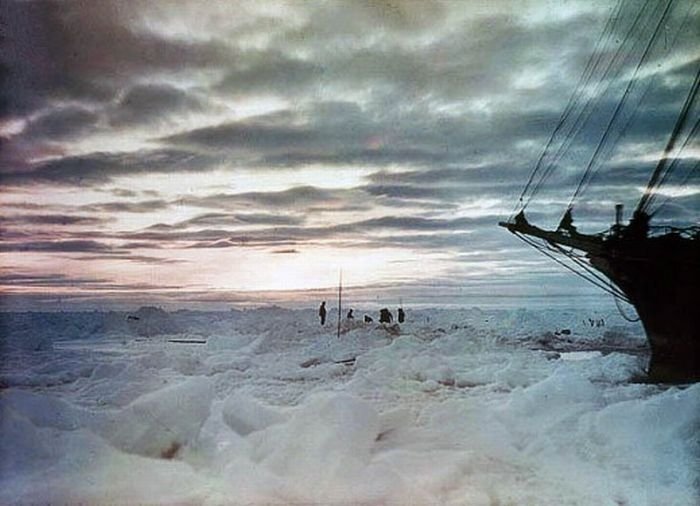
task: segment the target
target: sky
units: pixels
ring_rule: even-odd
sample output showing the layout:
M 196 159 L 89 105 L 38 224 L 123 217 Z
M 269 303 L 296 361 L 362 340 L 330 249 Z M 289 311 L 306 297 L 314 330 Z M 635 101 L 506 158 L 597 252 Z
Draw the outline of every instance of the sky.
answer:
M 341 268 L 348 297 L 369 303 L 426 303 L 459 299 L 605 295 L 571 275 L 496 225 L 508 218 L 596 48 L 603 40 L 601 67 L 610 66 L 581 89 L 595 107 L 585 128 L 557 139 L 570 144 L 526 211 L 533 222 L 556 226 L 619 98 L 634 80 L 614 145 L 601 157 L 600 168 L 585 197 L 576 202 L 575 216 L 585 231 L 602 231 L 611 224 L 617 201 L 631 212 L 669 135 L 700 62 L 700 8 L 692 1 L 672 0 L 660 34 L 640 68 L 636 65 L 667 1 L 309 1 L 90 1 L 5 1 L 0 6 L 0 209 L 0 307 L 110 307 L 150 302 L 185 307 L 314 300 L 333 296 Z M 659 223 L 697 225 L 700 184 L 688 167 L 700 157 L 696 140 L 690 139 L 682 152 L 686 169 L 664 189 Z

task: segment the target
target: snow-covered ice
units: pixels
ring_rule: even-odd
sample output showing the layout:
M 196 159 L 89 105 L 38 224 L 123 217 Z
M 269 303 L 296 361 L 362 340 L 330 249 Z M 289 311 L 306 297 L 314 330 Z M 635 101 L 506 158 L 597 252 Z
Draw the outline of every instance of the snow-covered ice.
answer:
M 643 332 L 611 311 L 553 310 L 412 309 L 397 334 L 375 323 L 345 322 L 338 340 L 333 319 L 321 328 L 314 311 L 273 308 L 225 312 L 171 312 L 146 307 L 137 312 L 3 313 L 0 379 L 0 504 L 282 504 L 619 505 L 695 505 L 700 503 L 700 385 L 667 386 L 640 382 L 646 359 Z M 591 315 L 606 326 L 591 326 Z

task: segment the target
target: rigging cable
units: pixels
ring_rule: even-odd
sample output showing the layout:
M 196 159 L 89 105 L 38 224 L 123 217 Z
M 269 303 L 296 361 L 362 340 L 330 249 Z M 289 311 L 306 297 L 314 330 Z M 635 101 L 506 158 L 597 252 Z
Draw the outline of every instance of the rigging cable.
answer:
M 604 285 L 609 285 L 610 281 L 594 270 L 594 268 L 572 252 L 567 250 L 556 244 L 552 244 L 549 249 L 565 256 L 584 270 L 592 279 L 586 278 L 584 278 L 593 283 L 592 278 Z M 616 287 L 609 289 L 614 292 L 616 296 L 627 300 L 627 296 L 623 291 Z
M 575 191 L 567 208 L 572 208 L 575 201 L 578 197 L 585 183 L 590 176 L 592 166 L 598 157 L 612 129 L 613 125 L 616 121 L 622 108 L 626 101 L 633 86 L 636 82 L 636 77 L 640 69 L 645 62 L 649 54 L 651 48 L 656 40 L 667 17 L 674 0 L 668 0 L 662 15 L 658 22 L 654 31 L 648 42 L 642 55 L 634 71 L 632 78 L 629 80 L 621 99 L 618 103 L 612 116 L 608 123 L 604 132 L 584 172 L 584 174 Z
M 700 161 L 697 161 L 691 168 L 679 184 L 679 188 L 684 187 L 690 178 L 700 167 Z M 659 212 L 669 201 L 673 195 L 667 195 L 665 199 L 662 202 L 652 214 L 652 216 Z
M 603 70 L 599 79 L 583 104 L 571 127 L 569 129 L 564 140 L 560 143 L 553 157 L 535 185 L 524 207 L 529 204 L 544 182 L 551 174 L 554 169 L 568 150 L 574 139 L 578 136 L 596 108 L 593 104 L 594 97 L 607 94 L 614 84 L 614 80 L 609 80 L 604 89 L 600 92 L 601 85 L 606 80 L 614 66 L 617 64 L 628 42 L 633 35 L 638 32 L 637 28 L 650 1 L 651 0 L 647 0 L 638 12 L 633 22 L 626 32 L 622 42 L 618 47 L 616 51 Z M 630 56 L 626 56 L 619 64 L 620 68 Z M 633 49 L 639 41 L 632 43 Z M 580 97 L 576 97 L 577 105 Z M 578 93 L 577 89 L 574 93 Z
M 628 119 L 617 134 L 613 141 L 609 143 L 610 147 L 606 152 L 609 154 L 626 134 L 633 122 L 641 106 L 652 87 L 653 78 L 648 79 L 641 96 L 634 107 Z M 689 18 L 692 6 L 687 9 L 684 17 L 670 44 L 666 48 L 666 54 L 675 46 L 681 33 Z M 589 187 L 592 180 L 595 175 L 600 169 L 603 164 L 597 163 L 592 168 L 590 176 L 580 192 L 582 193 Z M 683 148 L 688 141 L 687 138 Z M 660 181 L 659 186 L 662 184 Z M 669 168 L 669 171 L 673 170 Z
M 577 95 L 588 85 L 592 76 L 602 57 L 603 53 L 602 49 L 613 32 L 619 16 L 623 2 L 623 0 L 618 0 L 617 4 L 598 38 L 590 57 L 560 118 L 548 140 L 527 182 L 511 215 L 511 219 L 514 216 L 528 191 L 548 152 L 557 134 L 562 127 L 577 104 L 578 99 Z
M 668 155 L 673 148 L 680 132 L 685 125 L 689 111 L 697 96 L 698 88 L 700 85 L 700 67 L 699 67 L 692 86 L 682 109 L 670 138 L 657 165 L 637 206 L 636 212 L 647 212 L 649 205 L 649 201 L 654 191 L 659 185 L 659 180 L 666 167 L 668 159 Z
M 681 163 L 681 155 L 685 148 L 696 134 L 700 128 L 700 118 L 698 118 L 675 157 L 668 169 L 657 185 L 657 188 L 661 188 L 665 184 L 666 180 L 671 173 L 676 170 L 677 166 Z M 692 174 L 697 169 L 699 162 L 697 162 L 680 182 L 679 187 L 684 187 Z M 658 189 L 648 200 L 646 210 L 651 209 L 652 205 L 655 201 L 658 194 Z M 667 197 L 661 205 L 657 209 L 657 210 L 667 203 L 669 197 Z M 655 214 L 655 211 L 650 214 Z
M 601 284 L 594 280 L 589 278 L 585 275 L 563 262 L 553 254 L 548 252 L 540 245 L 535 242 L 535 241 L 517 234 L 519 238 L 545 255 L 560 265 L 578 276 L 610 294 L 616 297 L 621 297 L 625 300 L 627 300 L 625 296 L 614 292 L 607 287 L 605 283 Z
M 535 241 L 519 233 L 515 232 L 515 235 L 523 241 L 563 267 L 578 276 L 615 297 L 621 298 L 627 302 L 629 302 L 628 298 L 623 294 L 617 293 L 615 291 L 608 287 L 606 283 L 601 283 L 596 280 L 590 278 L 568 265 L 553 254 L 549 252 L 543 247 Z
M 628 47 L 636 52 L 642 39 L 638 39 L 629 46 L 628 41 L 642 18 L 650 0 L 646 0 L 613 57 L 601 66 L 603 42 L 613 30 L 618 17 L 613 14 L 608 20 L 568 103 L 538 160 L 516 205 L 511 220 L 519 206 L 523 211 L 569 148 L 573 139 L 578 136 L 597 106 L 590 107 L 602 84 L 614 67 L 622 68 L 629 60 L 629 56 L 620 59 L 623 48 Z M 590 184 L 592 177 L 601 167 L 598 161 L 603 153 L 609 153 L 626 133 L 651 87 L 652 78 L 647 81 L 641 96 L 625 121 L 622 114 L 632 95 L 638 96 L 638 75 L 649 59 L 650 53 L 659 39 L 660 30 L 668 21 L 675 0 L 667 0 L 662 13 L 636 64 L 634 71 L 602 134 L 571 199 L 569 210 L 580 195 Z M 618 310 L 623 318 L 631 322 L 636 321 L 625 314 L 619 304 L 619 299 L 632 304 L 626 294 L 609 280 L 600 275 L 585 257 L 542 238 L 537 240 L 515 231 L 517 237 L 563 267 L 613 296 Z M 700 120 L 696 122 L 672 161 L 667 156 L 674 148 L 678 137 L 686 124 L 691 107 L 697 95 L 700 77 L 700 68 L 664 153 L 663 158 L 659 161 L 638 209 L 645 203 L 645 211 L 650 206 L 656 196 L 650 191 L 661 186 L 680 163 L 680 154 L 698 131 Z M 602 77 L 594 86 L 593 93 L 583 93 L 594 75 L 600 75 L 602 69 Z M 669 48 L 665 45 L 667 53 L 675 44 L 691 10 L 690 7 Z M 604 87 L 603 94 L 607 94 L 616 81 L 610 79 Z M 700 165 L 698 161 L 685 176 L 684 183 Z M 615 10 L 618 16 L 624 0 L 620 0 Z M 624 125 L 614 135 L 614 127 L 618 127 L 624 120 Z M 570 262 L 566 262 L 555 254 L 566 256 Z M 574 118 L 573 124 L 566 125 L 572 114 Z M 654 20 L 650 18 L 642 24 L 648 25 Z M 563 140 L 555 140 L 558 136 L 565 136 Z M 653 7 L 651 12 L 657 12 L 657 8 Z M 659 207 L 666 204 L 668 197 Z
M 619 313 L 622 317 L 624 319 L 629 322 L 634 323 L 638 322 L 640 321 L 640 317 L 634 318 L 630 317 L 625 313 L 620 305 L 619 301 L 617 297 L 613 297 L 617 308 Z M 629 301 L 626 302 L 630 303 Z
M 552 250 L 562 254 L 567 257 L 573 262 L 581 267 L 592 278 L 605 285 L 610 284 L 610 281 L 594 270 L 594 268 L 589 264 L 582 260 L 571 252 L 564 249 L 561 246 L 554 244 Z M 618 287 L 609 289 L 615 292 L 616 296 L 623 298 L 627 301 L 627 296 Z

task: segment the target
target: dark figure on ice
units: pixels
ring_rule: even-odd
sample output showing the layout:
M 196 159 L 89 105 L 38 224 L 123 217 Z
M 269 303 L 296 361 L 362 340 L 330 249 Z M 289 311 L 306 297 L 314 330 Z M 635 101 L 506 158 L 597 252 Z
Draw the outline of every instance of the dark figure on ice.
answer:
M 364 322 L 367 323 L 372 323 L 373 321 L 373 320 L 370 316 L 366 315 L 364 315 Z
M 379 322 L 382 323 L 390 323 L 393 321 L 393 317 L 391 313 L 387 308 L 384 308 L 380 310 L 380 315 Z
M 403 309 L 399 307 L 398 312 L 398 321 L 399 323 L 403 323 L 405 320 L 405 313 Z
M 322 326 L 325 324 L 326 317 L 326 313 L 327 314 L 325 305 L 326 303 L 327 302 L 323 301 L 320 306 L 318 315 L 319 313 L 320 322 Z
M 346 317 L 348 319 L 354 319 L 353 310 L 354 309 L 350 309 L 347 314 Z

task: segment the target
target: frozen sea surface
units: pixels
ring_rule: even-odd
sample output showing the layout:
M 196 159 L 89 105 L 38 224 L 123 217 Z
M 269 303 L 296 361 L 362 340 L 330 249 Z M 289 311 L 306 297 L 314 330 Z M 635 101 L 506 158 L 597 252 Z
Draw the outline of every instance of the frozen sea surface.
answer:
M 313 311 L 294 311 L 277 308 L 211 313 L 183 311 L 172 313 L 146 308 L 134 313 L 2 313 L 2 364 L 0 368 L 0 504 L 172 504 L 555 505 L 699 505 L 700 385 L 666 386 L 636 382 L 647 361 L 641 329 L 609 311 L 539 310 L 409 310 L 407 323 L 389 330 L 375 323 L 345 322 L 339 340 L 332 320 L 322 329 Z M 605 326 L 590 325 L 605 319 Z

